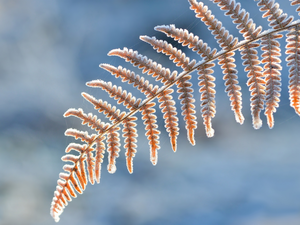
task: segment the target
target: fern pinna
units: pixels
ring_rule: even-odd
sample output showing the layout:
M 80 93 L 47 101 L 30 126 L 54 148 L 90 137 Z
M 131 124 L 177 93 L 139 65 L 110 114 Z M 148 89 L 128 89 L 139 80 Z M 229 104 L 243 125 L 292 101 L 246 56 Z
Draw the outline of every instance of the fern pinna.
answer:
M 242 42 L 230 34 L 215 17 L 204 3 L 193 0 L 189 0 L 190 7 L 211 32 L 222 50 L 212 49 L 197 36 L 185 29 L 176 28 L 175 25 L 164 25 L 155 27 L 156 31 L 162 32 L 177 41 L 183 46 L 187 46 L 201 57 L 201 61 L 191 60 L 184 53 L 165 41 L 156 39 L 155 37 L 141 36 L 141 40 L 151 45 L 157 52 L 161 52 L 169 57 L 182 71 L 173 71 L 131 49 L 124 48 L 111 50 L 107 55 L 120 57 L 142 70 L 142 73 L 150 75 L 162 84 L 152 84 L 143 77 L 121 66 L 116 67 L 108 64 L 101 64 L 100 67 L 106 70 L 114 76 L 132 85 L 145 95 L 145 99 L 137 99 L 129 92 L 109 82 L 98 80 L 88 82 L 86 86 L 101 88 L 116 100 L 118 104 L 123 104 L 129 110 L 124 112 L 107 102 L 96 98 L 86 93 L 82 93 L 83 97 L 108 119 L 105 123 L 91 113 L 87 114 L 81 109 L 69 109 L 64 115 L 65 117 L 74 116 L 82 120 L 82 124 L 86 124 L 96 132 L 92 134 L 74 129 L 68 129 L 64 134 L 81 140 L 82 144 L 72 143 L 66 148 L 66 155 L 62 157 L 62 161 L 69 162 L 62 169 L 66 172 L 60 173 L 51 207 L 51 215 L 57 222 L 64 208 L 72 198 L 76 198 L 76 192 L 82 193 L 88 182 L 92 184 L 100 182 L 101 166 L 104 156 L 105 148 L 108 153 L 108 171 L 113 174 L 116 170 L 116 159 L 119 155 L 120 149 L 120 125 L 123 125 L 122 133 L 125 142 L 124 146 L 127 166 L 129 173 L 133 173 L 133 159 L 137 151 L 137 134 L 135 113 L 141 112 L 150 148 L 150 160 L 154 166 L 157 162 L 157 151 L 160 147 L 158 127 L 154 107 L 156 98 L 163 115 L 166 129 L 169 135 L 172 149 L 176 151 L 179 132 L 178 121 L 178 115 L 172 95 L 174 91 L 173 86 L 177 86 L 181 108 L 181 113 L 186 125 L 187 137 L 191 144 L 195 146 L 194 131 L 197 127 L 197 123 L 191 79 L 191 73 L 197 71 L 201 96 L 201 113 L 207 136 L 211 137 L 215 134 L 211 124 L 216 112 L 215 103 L 215 82 L 214 72 L 215 60 L 220 66 L 224 75 L 225 91 L 228 95 L 237 123 L 243 124 L 244 118 L 242 111 L 242 96 L 235 63 L 235 51 L 239 49 L 248 78 L 247 84 L 251 95 L 251 106 L 252 122 L 255 129 L 261 128 L 262 124 L 260 114 L 264 107 L 268 125 L 271 129 L 274 125 L 273 115 L 279 105 L 281 86 L 281 73 L 280 46 L 278 39 L 283 37 L 282 32 L 286 32 L 286 60 L 289 67 L 289 86 L 290 104 L 300 116 L 300 35 L 300 21 L 294 21 L 293 17 L 284 14 L 277 3 L 272 0 L 255 0 L 260 11 L 264 11 L 263 18 L 267 18 L 270 29 L 262 32 L 262 28 L 255 25 L 247 12 L 234 0 L 211 0 L 227 15 L 231 17 L 236 27 L 243 36 Z M 292 6 L 299 6 L 296 10 L 300 11 L 300 0 L 290 0 Z M 263 52 L 260 60 L 257 50 L 259 46 Z

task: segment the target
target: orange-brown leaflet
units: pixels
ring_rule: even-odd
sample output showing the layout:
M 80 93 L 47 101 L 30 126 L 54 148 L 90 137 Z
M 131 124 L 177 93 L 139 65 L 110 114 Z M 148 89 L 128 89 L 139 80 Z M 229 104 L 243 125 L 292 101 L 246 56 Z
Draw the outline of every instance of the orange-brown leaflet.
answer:
M 177 148 L 177 137 L 179 134 L 178 129 L 179 131 L 178 125 L 178 121 L 177 112 L 175 106 L 174 107 L 175 103 L 171 94 L 174 92 L 173 89 L 169 89 L 164 91 L 158 96 L 158 101 L 162 103 L 159 106 L 164 114 L 163 117 L 165 122 L 165 126 L 167 130 L 171 139 L 172 140 L 170 140 L 173 151 L 176 152 Z
M 211 124 L 211 120 L 215 115 L 216 110 L 215 109 L 215 93 L 216 93 L 214 89 L 215 85 L 213 81 L 216 79 L 211 75 L 213 72 L 212 67 L 214 67 L 214 63 L 210 63 L 198 68 L 198 72 L 199 76 L 198 79 L 200 80 L 198 84 L 200 88 L 199 91 L 201 94 L 201 110 L 203 119 L 203 123 L 205 127 L 207 137 L 211 137 L 214 136 L 214 129 L 213 129 Z
M 207 58 L 211 58 L 215 55 L 217 50 L 215 49 L 211 50 L 211 48 L 198 37 L 198 36 L 188 32 L 188 31 L 189 30 L 176 28 L 174 24 L 169 26 L 161 25 L 163 26 L 157 26 L 156 25 L 155 30 L 165 33 L 168 37 L 172 37 L 173 38 L 184 46 L 186 46 L 191 49 L 192 49 L 192 51 L 196 52 L 204 58 L 207 57 Z M 189 64 L 187 63 L 183 63 L 181 67 L 186 70 L 188 70 Z
M 290 104 L 294 109 L 297 114 L 300 115 L 300 61 L 299 57 L 300 51 L 300 27 L 296 25 L 296 27 L 292 29 L 287 33 L 287 37 L 286 54 L 288 55 L 286 59 L 288 63 L 286 64 L 290 67 L 289 72 L 289 92 Z
M 235 118 L 238 123 L 243 124 L 244 120 L 244 117 L 241 111 L 242 107 L 241 88 L 238 84 L 238 80 L 237 71 L 235 68 L 236 66 L 234 62 L 235 62 L 234 56 L 235 54 L 234 52 L 230 52 L 225 55 L 218 58 L 219 60 L 218 64 L 222 66 L 221 67 L 223 71 L 224 77 L 223 75 L 223 80 L 225 80 L 225 84 L 226 88 L 225 91 L 228 95 L 230 98 L 231 104 L 231 108 L 234 112 L 235 114 Z
M 139 105 L 141 101 L 141 99 L 137 99 L 129 92 L 128 94 L 126 90 L 124 90 L 123 92 L 122 87 L 114 85 L 113 86 L 111 82 L 107 82 L 100 80 L 93 80 L 95 81 L 88 82 L 87 85 L 91 87 L 96 87 L 101 88 L 105 91 L 110 94 L 110 96 L 118 101 L 118 104 L 122 104 L 123 103 L 126 107 L 128 109 L 133 109 L 138 108 Z
M 119 156 L 120 148 L 119 130 L 121 129 L 118 127 L 114 127 L 108 131 L 107 138 L 107 152 L 109 153 L 108 158 L 108 162 L 107 169 L 109 173 L 115 173 L 116 169 L 116 158 L 120 157 Z
M 125 139 L 125 143 L 124 147 L 126 150 L 126 154 L 125 152 L 126 158 L 127 168 L 130 174 L 131 173 L 133 172 L 133 156 L 134 158 L 136 151 L 137 153 L 136 147 L 137 147 L 136 143 L 137 141 L 136 137 L 138 136 L 136 128 L 135 128 L 137 124 L 135 122 L 137 119 L 137 117 L 130 117 L 124 121 L 123 124 L 124 127 L 122 131 L 123 132 L 123 136 Z
M 95 160 L 95 179 L 97 183 L 100 183 L 101 171 L 101 165 L 103 161 L 104 155 L 103 155 L 105 151 L 105 147 L 103 142 L 105 138 L 105 136 L 101 136 L 101 137 L 95 140 L 96 145 L 95 149 L 96 153 Z
M 191 75 L 188 75 L 178 80 L 176 84 L 178 88 L 177 92 L 181 94 L 179 95 L 178 99 L 182 101 L 180 102 L 182 106 L 181 108 L 182 110 L 182 115 L 183 115 L 186 122 L 187 135 L 188 139 L 192 145 L 195 145 L 194 132 L 194 131 L 197 127 L 197 119 L 195 115 L 193 115 L 197 112 L 194 110 L 195 106 L 193 103 L 195 102 L 195 98 L 194 100 L 193 95 L 194 90 L 190 87 L 192 87 L 192 83 L 188 81 L 191 79 Z
M 262 39 L 262 51 L 265 51 L 262 55 L 263 58 L 261 62 L 264 64 L 264 69 L 263 76 L 265 76 L 266 86 L 266 101 L 265 114 L 267 117 L 267 122 L 270 128 L 274 127 L 274 122 L 273 113 L 276 112 L 276 109 L 279 105 L 280 97 L 281 85 L 281 80 L 280 75 L 282 74 L 278 71 L 282 69 L 280 65 L 281 61 L 279 57 L 281 56 L 280 51 L 280 44 L 276 39 L 282 38 L 281 34 L 269 35 Z
M 169 59 L 173 61 L 178 67 L 183 67 L 187 70 L 190 70 L 196 63 L 195 59 L 190 62 L 189 57 L 186 57 L 185 53 L 184 53 L 180 50 L 178 50 L 166 41 L 158 40 L 154 37 L 151 38 L 147 36 L 140 36 L 140 39 L 150 44 L 157 52 L 161 52 L 169 56 Z
M 101 113 L 103 112 L 106 116 L 108 118 L 112 121 L 119 121 L 127 114 L 124 112 L 122 112 L 114 106 L 112 108 L 111 104 L 108 104 L 108 102 L 104 101 L 101 99 L 97 100 L 92 96 L 86 93 L 82 93 L 82 96 L 88 101 L 92 104 L 93 104 L 95 109 L 99 111 Z
M 154 108 L 155 104 L 154 102 L 150 102 L 141 107 L 140 110 L 142 113 L 146 132 L 146 135 L 149 141 L 150 151 L 150 160 L 154 166 L 155 165 L 157 164 L 157 150 L 160 149 L 159 141 L 159 137 L 160 131 L 157 130 L 156 117 Z
M 134 51 L 131 49 L 124 48 L 123 50 L 119 49 L 115 49 L 110 51 L 108 55 L 112 56 L 112 55 L 120 57 L 124 59 L 140 69 L 143 69 L 142 72 L 152 76 L 152 77 L 156 77 L 156 81 L 162 80 L 160 81 L 165 84 L 172 82 L 176 77 L 177 73 L 176 71 L 170 72 L 170 69 L 162 67 L 162 65 L 140 54 L 139 55 L 137 51 Z
M 104 123 L 99 119 L 97 119 L 97 116 L 92 114 L 93 113 L 85 114 L 81 108 L 77 109 L 71 108 L 65 112 L 64 117 L 74 116 L 82 120 L 82 125 L 88 124 L 87 125 L 92 129 L 96 131 L 103 132 L 108 126 L 109 125 Z
M 260 118 L 260 113 L 262 109 L 263 111 L 264 106 L 265 94 L 265 81 L 263 77 L 262 70 L 263 70 L 260 65 L 259 67 L 260 61 L 258 60 L 257 51 L 254 49 L 260 45 L 256 43 L 252 43 L 248 45 L 247 45 L 241 49 L 242 60 L 243 59 L 244 60 L 243 64 L 245 68 L 246 73 L 248 71 L 247 77 L 248 77 L 247 85 L 249 86 L 249 90 L 251 93 L 251 97 L 250 101 L 253 126 L 255 129 L 259 129 L 262 125 L 262 122 Z
M 153 86 L 153 85 L 149 83 L 149 81 L 144 79 L 144 77 L 140 77 L 140 76 L 135 74 L 135 73 L 120 66 L 117 68 L 111 65 L 107 64 L 101 64 L 101 68 L 102 68 L 108 71 L 113 75 L 114 75 L 118 78 L 119 77 L 121 77 L 123 82 L 127 82 L 130 84 L 131 84 L 147 96 L 154 96 L 156 93 L 158 89 L 158 87 L 157 85 Z

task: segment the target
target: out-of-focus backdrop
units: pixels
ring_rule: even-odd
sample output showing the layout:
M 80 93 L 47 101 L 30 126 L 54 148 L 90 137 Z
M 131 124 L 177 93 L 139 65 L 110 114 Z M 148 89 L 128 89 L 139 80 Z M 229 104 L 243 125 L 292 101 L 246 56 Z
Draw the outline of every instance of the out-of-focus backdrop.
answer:
M 100 90 L 87 88 L 85 82 L 96 79 L 110 80 L 119 85 L 120 81 L 98 67 L 99 63 L 109 63 L 115 66 L 126 66 L 122 59 L 106 56 L 110 49 L 126 47 L 131 48 L 174 70 L 175 66 L 162 54 L 158 54 L 147 44 L 139 40 L 139 35 L 156 36 L 160 39 L 172 41 L 152 28 L 157 25 L 171 24 L 188 29 L 201 37 L 213 47 L 218 47 L 208 30 L 189 8 L 189 1 L 157 0 L 96 0 L 80 1 L 0 0 L 0 225 L 44 225 L 55 224 L 49 213 L 58 175 L 62 171 L 64 150 L 72 138 L 64 137 L 64 131 L 70 127 L 86 130 L 75 118 L 63 118 L 63 113 L 69 108 L 82 108 L 87 112 L 98 113 L 80 96 L 81 92 L 87 92 L 98 98 L 108 99 L 107 94 Z M 198 128 L 196 134 L 196 146 L 191 146 L 187 141 L 184 123 L 180 117 L 180 134 L 177 153 L 172 152 L 160 112 L 158 112 L 158 124 L 162 133 L 157 167 L 153 167 L 149 159 L 149 151 L 142 122 L 139 123 L 138 151 L 134 160 L 134 174 L 128 175 L 123 148 L 117 161 L 117 171 L 113 176 L 106 171 L 107 159 L 103 165 L 100 185 L 88 185 L 85 191 L 68 205 L 61 216 L 60 224 L 117 225 L 199 224 L 208 225 L 300 225 L 300 119 L 289 105 L 288 94 L 288 69 L 285 62 L 285 55 L 283 50 L 282 93 L 280 107 L 275 115 L 275 126 L 272 130 L 268 128 L 263 114 L 264 125 L 259 131 L 252 128 L 249 106 L 249 91 L 246 85 L 247 77 L 241 66 L 240 54 L 236 52 L 240 83 L 243 89 L 243 110 L 246 120 L 242 126 L 235 122 L 223 84 L 222 73 L 216 65 L 215 70 L 217 97 L 217 114 L 213 121 L 215 137 L 207 139 L 200 114 L 200 104 L 196 73 L 193 78 L 198 119 Z M 266 28 L 268 23 L 261 15 L 255 1 L 241 1 L 256 23 Z M 232 34 L 241 38 L 231 21 L 208 0 L 204 1 Z M 298 17 L 288 0 L 277 0 L 284 12 Z M 200 60 L 198 56 L 183 48 L 187 55 Z M 131 86 L 124 84 L 126 88 L 141 97 Z M 137 70 L 127 63 L 126 68 Z M 285 46 L 284 37 L 280 45 Z M 179 114 L 181 105 L 177 104 Z M 172 42 L 179 49 L 179 44 Z

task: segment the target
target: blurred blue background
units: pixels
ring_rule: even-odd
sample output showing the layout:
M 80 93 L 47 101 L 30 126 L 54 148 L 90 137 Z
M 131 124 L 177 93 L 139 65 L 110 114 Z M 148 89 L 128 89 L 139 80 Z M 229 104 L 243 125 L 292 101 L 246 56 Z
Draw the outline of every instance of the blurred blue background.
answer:
M 84 86 L 87 81 L 99 79 L 121 84 L 107 72 L 98 67 L 99 63 L 109 63 L 115 66 L 126 66 L 122 59 L 106 56 L 111 49 L 129 47 L 172 69 L 177 69 L 162 54 L 158 54 L 147 44 L 139 40 L 139 35 L 148 35 L 171 41 L 162 34 L 152 30 L 155 25 L 171 24 L 188 29 L 201 37 L 213 47 L 219 47 L 208 31 L 189 8 L 188 1 L 158 0 L 90 0 L 82 1 L 0 0 L 0 181 L 0 225 L 26 225 L 55 224 L 49 213 L 58 175 L 62 170 L 63 163 L 60 158 L 64 155 L 64 149 L 72 139 L 64 136 L 64 131 L 70 127 L 86 130 L 75 118 L 64 119 L 62 115 L 69 108 L 82 108 L 87 112 L 97 113 L 79 94 L 84 91 L 98 98 L 108 99 L 107 93 Z M 243 89 L 243 111 L 246 121 L 242 126 L 235 122 L 224 88 L 221 71 L 215 66 L 217 114 L 213 121 L 215 137 L 207 139 L 200 114 L 200 105 L 196 73 L 193 78 L 198 116 L 198 128 L 196 132 L 196 146 L 191 146 L 187 141 L 184 123 L 180 117 L 180 134 L 177 153 L 172 152 L 160 112 L 158 112 L 158 124 L 162 132 L 158 163 L 154 168 L 149 160 L 149 152 L 143 124 L 139 124 L 138 152 L 134 160 L 134 174 L 128 175 L 123 148 L 117 161 L 117 171 L 113 176 L 106 171 L 107 160 L 103 163 L 101 185 L 88 185 L 84 193 L 70 203 L 62 214 L 60 224 L 143 225 L 173 224 L 234 225 L 263 225 L 300 224 L 300 150 L 299 145 L 300 119 L 289 105 L 288 94 L 288 70 L 285 66 L 285 56 L 283 50 L 282 93 L 280 107 L 275 115 L 275 126 L 272 130 L 268 128 L 263 114 L 264 125 L 259 131 L 252 128 L 246 75 L 241 67 L 240 54 L 236 52 L 240 83 Z M 253 1 L 242 1 L 242 6 L 248 10 L 256 23 L 267 29 L 267 21 L 261 19 L 261 14 Z M 218 19 L 224 20 L 224 25 L 233 34 L 241 38 L 231 21 L 209 1 L 205 0 L 205 4 L 209 5 Z M 286 0 L 276 0 L 284 11 L 296 17 L 295 9 L 288 5 Z M 183 48 L 187 55 L 199 59 L 190 50 Z M 141 97 L 131 86 L 124 84 L 126 88 Z M 126 68 L 139 71 L 127 63 Z M 179 44 L 172 42 L 179 49 Z M 286 46 L 283 39 L 281 45 Z

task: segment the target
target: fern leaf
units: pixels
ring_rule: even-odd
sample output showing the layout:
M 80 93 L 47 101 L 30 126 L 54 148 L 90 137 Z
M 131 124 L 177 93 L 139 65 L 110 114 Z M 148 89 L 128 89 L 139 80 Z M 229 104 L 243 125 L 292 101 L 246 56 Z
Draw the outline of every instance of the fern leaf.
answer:
M 280 57 L 280 44 L 276 39 L 282 38 L 282 34 L 276 35 L 271 34 L 262 39 L 262 51 L 265 51 L 262 55 L 263 58 L 261 63 L 265 63 L 264 68 L 263 76 L 265 76 L 266 84 L 266 105 L 265 114 L 267 117 L 267 121 L 270 128 L 274 127 L 274 122 L 273 113 L 276 112 L 276 108 L 279 107 L 280 95 L 281 87 L 280 89 L 281 84 L 281 80 L 280 75 L 282 74 L 278 71 L 283 69 L 280 65 L 281 61 L 279 57 Z
M 82 125 L 86 124 L 94 130 L 99 132 L 100 133 L 104 132 L 108 127 L 108 124 L 106 124 L 99 119 L 97 119 L 97 116 L 92 114 L 93 113 L 85 114 L 84 111 L 80 108 L 77 110 L 73 108 L 70 108 L 65 112 L 64 117 L 74 116 L 82 120 Z
M 82 96 L 88 101 L 92 104 L 93 104 L 95 109 L 99 111 L 101 113 L 103 112 L 106 116 L 108 118 L 112 121 L 121 121 L 124 116 L 125 118 L 126 113 L 124 112 L 121 113 L 119 109 L 115 109 L 117 108 L 114 106 L 112 107 L 108 102 L 104 101 L 102 101 L 102 99 L 97 100 L 92 96 L 86 93 L 82 93 Z
M 148 97 L 150 96 L 152 97 L 156 94 L 158 90 L 158 86 L 156 84 L 153 88 L 153 86 L 149 81 L 144 79 L 144 77 L 140 77 L 140 76 L 135 74 L 135 73 L 120 66 L 117 68 L 111 65 L 107 64 L 101 64 L 100 67 L 106 70 L 117 77 L 118 79 L 118 77 L 122 78 L 123 83 L 124 82 L 128 82 L 129 84 L 133 84 L 134 87 L 136 87 L 143 93 Z
M 162 80 L 161 81 L 162 83 L 167 84 L 174 81 L 176 77 L 177 73 L 177 71 L 170 72 L 170 69 L 166 68 L 165 68 L 160 64 L 140 54 L 139 55 L 137 51 L 133 51 L 132 49 L 128 50 L 127 48 L 122 49 L 124 50 L 119 49 L 115 49 L 110 51 L 108 54 L 110 56 L 118 56 L 126 60 L 126 61 L 131 63 L 141 69 L 143 69 L 142 73 L 147 73 L 148 75 L 152 75 L 152 77 L 156 77 L 156 81 Z
M 76 139 L 81 139 L 82 142 L 87 142 L 85 143 L 89 144 L 93 142 L 95 137 L 97 136 L 95 135 L 91 135 L 93 136 L 88 135 L 88 132 L 79 131 L 79 130 L 71 128 L 70 128 L 65 131 L 65 136 L 72 136 Z
M 136 147 L 137 147 L 136 143 L 137 141 L 136 137 L 138 136 L 136 128 L 135 128 L 137 124 L 134 122 L 138 119 L 135 117 L 130 117 L 125 120 L 127 122 L 123 123 L 124 127 L 122 131 L 123 131 L 123 136 L 125 139 L 125 143 L 124 147 L 126 150 L 126 154 L 125 152 L 126 158 L 126 162 L 129 173 L 133 173 L 133 156 L 134 158 L 136 151 L 137 153 Z
M 196 52 L 204 58 L 207 57 L 207 58 L 211 58 L 216 54 L 217 50 L 216 49 L 210 50 L 212 49 L 197 36 L 185 29 L 180 29 L 175 27 L 175 25 L 165 26 L 167 25 L 162 25 L 160 26 L 156 26 L 154 29 L 161 32 L 165 33 L 168 37 L 172 37 L 173 38 L 184 46 L 187 46 L 195 52 Z M 188 66 L 184 67 L 187 68 L 187 67 Z
M 259 129 L 262 125 L 262 122 L 260 118 L 260 113 L 262 109 L 263 111 L 264 106 L 265 96 L 265 89 L 266 89 L 265 85 L 265 81 L 262 73 L 263 69 L 259 66 L 260 62 L 257 55 L 257 51 L 254 49 L 260 45 L 256 43 L 253 43 L 248 45 L 241 49 L 242 59 L 244 60 L 243 64 L 245 67 L 245 71 L 249 71 L 247 77 L 249 78 L 247 82 L 248 87 L 249 85 L 249 90 L 251 93 L 251 112 L 252 116 L 253 126 L 255 129 Z
M 120 142 L 118 130 L 121 128 L 117 127 L 114 127 L 116 128 L 113 128 L 108 131 L 107 140 L 107 152 L 109 153 L 108 160 L 108 164 L 107 168 L 108 172 L 112 174 L 115 173 L 116 169 L 116 163 L 115 159 L 119 157 L 120 148 Z
M 287 34 L 287 38 L 286 40 L 287 42 L 286 49 L 287 59 L 286 57 L 287 65 L 290 67 L 289 72 L 289 94 L 290 104 L 294 109 L 297 114 L 300 115 L 300 71 L 299 73 L 300 61 L 299 53 L 300 47 L 300 26 L 296 26 L 290 30 Z
M 95 145 L 96 143 L 95 150 L 96 151 L 95 158 L 95 179 L 97 183 L 100 183 L 101 171 L 101 165 L 103 161 L 104 155 L 103 155 L 105 151 L 105 146 L 103 142 L 105 138 L 105 136 L 101 136 L 101 137 L 95 140 Z
M 86 174 L 85 170 L 85 165 L 84 162 L 86 159 L 85 155 L 84 157 L 79 158 L 80 162 L 79 163 L 79 168 L 77 164 L 74 167 L 74 171 L 80 184 L 82 188 L 82 190 L 84 190 L 87 184 Z M 86 145 L 82 145 L 74 143 L 70 143 L 67 147 L 65 151 L 67 153 L 68 153 L 72 150 L 79 151 L 77 152 L 83 153 L 86 149 L 87 146 Z M 83 165 L 81 164 L 83 163 Z
M 152 45 L 152 46 L 157 52 L 161 52 L 169 56 L 170 60 L 173 60 L 174 63 L 176 63 L 176 66 L 185 68 L 187 70 L 191 70 L 196 63 L 195 59 L 190 62 L 190 61 L 188 57 L 186 57 L 185 53 L 184 53 L 180 50 L 178 50 L 166 41 L 158 40 L 154 37 L 151 38 L 147 36 L 140 36 L 140 39 Z
M 127 91 L 126 90 L 122 91 L 122 88 L 112 84 L 111 82 L 107 82 L 100 80 L 95 80 L 90 82 L 89 83 L 88 81 L 87 86 L 93 87 L 97 87 L 101 88 L 105 91 L 110 94 L 110 97 L 115 98 L 117 101 L 118 99 L 118 104 L 120 104 L 124 103 L 125 106 L 129 109 L 133 109 L 138 108 L 139 104 L 141 103 L 141 99 L 137 99 L 137 101 L 135 97 L 133 97 L 131 93 L 127 93 Z
M 195 100 L 192 93 L 195 91 L 192 88 L 192 83 L 188 81 L 192 78 L 188 75 L 178 80 L 176 84 L 178 88 L 177 92 L 180 93 L 178 99 L 181 100 L 181 105 L 182 113 L 180 113 L 184 116 L 184 120 L 186 123 L 187 137 L 191 144 L 195 145 L 194 131 L 197 127 L 197 118 L 195 115 L 196 111 L 194 110 L 195 106 L 194 104 Z
M 230 52 L 218 58 L 219 62 L 218 63 L 221 67 L 223 70 L 223 80 L 225 80 L 225 85 L 226 87 L 225 92 L 227 92 L 231 102 L 231 108 L 233 112 L 234 110 L 235 115 L 235 119 L 238 123 L 243 124 L 244 120 L 244 117 L 241 110 L 242 110 L 242 97 L 241 88 L 238 81 L 237 70 L 235 69 L 236 65 L 235 66 L 234 52 Z
M 146 132 L 146 135 L 149 141 L 150 151 L 150 160 L 154 166 L 155 165 L 157 164 L 157 150 L 161 149 L 160 148 L 159 136 L 160 132 L 160 131 L 157 130 L 156 117 L 154 108 L 155 104 L 154 102 L 144 104 L 141 108 L 142 113 Z
M 198 84 L 200 87 L 201 99 L 202 103 L 201 104 L 201 110 L 203 119 L 203 123 L 205 127 L 207 137 L 213 137 L 214 135 L 214 129 L 213 129 L 211 124 L 211 120 L 215 115 L 215 93 L 216 93 L 214 89 L 215 85 L 213 82 L 216 79 L 211 75 L 214 71 L 211 69 L 214 65 L 214 63 L 210 63 L 202 66 L 198 70 L 199 77 L 197 78 L 201 81 Z
M 197 62 L 194 58 L 190 60 L 183 51 L 174 47 L 166 41 L 158 40 L 154 37 L 140 36 L 141 40 L 151 45 L 157 52 L 161 52 L 169 57 L 177 67 L 181 67 L 182 72 L 173 71 L 150 59 L 134 50 L 125 48 L 111 50 L 107 55 L 120 57 L 142 70 L 142 73 L 152 76 L 156 82 L 162 82 L 162 87 L 151 83 L 143 77 L 121 66 L 116 67 L 104 63 L 99 66 L 118 78 L 132 85 L 145 95 L 145 99 L 137 98 L 130 92 L 112 83 L 101 80 L 94 80 L 85 84 L 91 87 L 98 87 L 127 108 L 128 112 L 123 112 L 108 102 L 94 97 L 86 93 L 82 93 L 83 97 L 108 119 L 109 123 L 103 122 L 91 113 L 86 114 L 81 108 L 77 109 L 71 108 L 63 116 L 75 116 L 94 131 L 90 136 L 87 132 L 74 129 L 67 129 L 64 135 L 73 137 L 80 140 L 82 144 L 70 143 L 66 149 L 66 155 L 62 156 L 62 161 L 66 162 L 59 176 L 51 205 L 51 215 L 57 222 L 65 206 L 74 198 L 85 189 L 88 181 L 92 184 L 100 182 L 101 170 L 106 144 L 108 153 L 108 172 L 113 174 L 116 170 L 116 160 L 119 156 L 120 149 L 119 126 L 123 124 L 122 135 L 125 142 L 124 146 L 128 172 L 133 173 L 133 159 L 137 151 L 137 128 L 135 113 L 141 112 L 150 149 L 150 160 L 154 166 L 158 163 L 157 152 L 160 148 L 160 132 L 158 128 L 154 100 L 158 99 L 173 151 L 176 151 L 179 132 L 177 112 L 173 98 L 173 86 L 176 84 L 188 139 L 191 144 L 195 144 L 194 131 L 197 127 L 197 123 L 191 79 L 191 73 L 197 70 L 201 105 L 201 113 L 207 136 L 211 137 L 215 134 L 211 124 L 216 112 L 215 99 L 215 80 L 213 68 L 217 59 L 224 75 L 225 88 L 231 103 L 231 108 L 234 112 L 236 121 L 242 124 L 244 119 L 241 111 L 242 107 L 241 88 L 238 84 L 238 79 L 235 61 L 235 51 L 239 49 L 248 78 L 247 84 L 251 93 L 251 110 L 253 127 L 257 129 L 261 127 L 260 112 L 265 108 L 265 112 L 270 129 L 275 125 L 273 115 L 279 106 L 281 86 L 281 74 L 280 45 L 278 40 L 283 37 L 282 32 L 287 31 L 286 60 L 289 67 L 289 86 L 290 104 L 300 116 L 300 46 L 300 21 L 293 21 L 293 17 L 282 12 L 275 0 L 255 0 L 259 9 L 263 12 L 263 18 L 267 18 L 271 29 L 263 32 L 261 27 L 256 27 L 248 12 L 241 8 L 241 4 L 233 0 L 211 0 L 232 19 L 238 30 L 243 36 L 244 40 L 240 41 L 229 33 L 204 4 L 195 0 L 188 0 L 191 8 L 202 21 L 220 46 L 221 50 L 212 49 L 197 36 L 185 29 L 178 28 L 174 25 L 164 25 L 156 26 L 154 30 L 162 32 L 198 54 L 203 59 Z M 292 6 L 300 5 L 300 0 L 290 0 Z M 263 51 L 260 60 L 257 51 L 258 46 Z M 300 6 L 296 10 L 300 14 Z
M 178 121 L 176 109 L 174 106 L 175 102 L 170 94 L 174 92 L 173 89 L 169 89 L 164 91 L 158 96 L 158 101 L 161 102 L 160 106 L 159 106 L 164 114 L 165 126 L 169 135 L 171 139 L 171 145 L 174 152 L 176 152 L 177 147 L 177 143 L 176 140 L 179 133 L 178 130 L 179 130 L 178 125 Z

